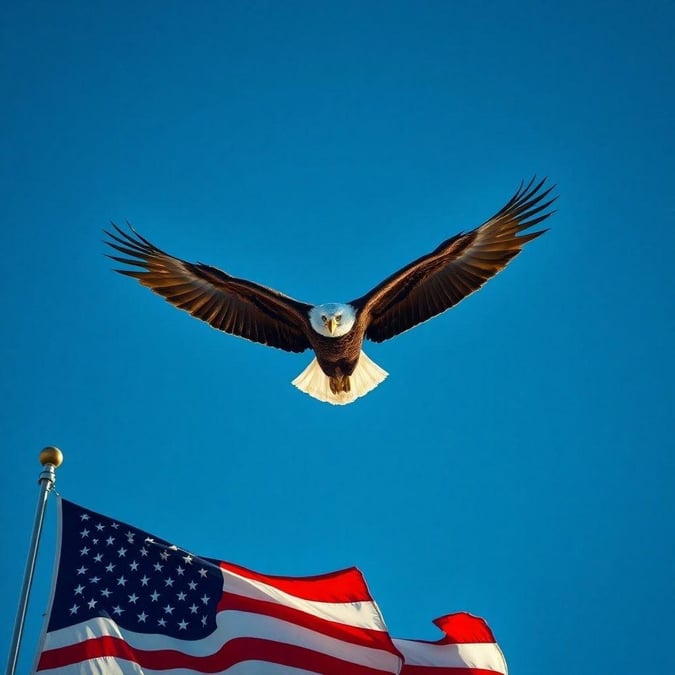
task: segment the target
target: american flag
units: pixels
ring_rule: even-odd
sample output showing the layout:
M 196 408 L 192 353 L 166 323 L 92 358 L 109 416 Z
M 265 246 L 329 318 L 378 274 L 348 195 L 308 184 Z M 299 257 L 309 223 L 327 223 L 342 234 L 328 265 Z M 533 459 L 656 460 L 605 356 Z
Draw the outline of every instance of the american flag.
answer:
M 45 630 L 35 671 L 56 675 L 133 675 L 215 673 L 269 675 L 319 673 L 323 675 L 424 675 L 506 673 L 506 665 L 488 629 L 476 639 L 475 627 L 457 632 L 449 649 L 446 624 L 437 623 L 447 636 L 438 643 L 407 640 L 392 640 L 361 573 L 355 568 L 315 577 L 295 578 L 263 575 L 233 564 L 196 555 L 141 530 L 79 506 L 59 497 L 60 527 L 58 569 Z

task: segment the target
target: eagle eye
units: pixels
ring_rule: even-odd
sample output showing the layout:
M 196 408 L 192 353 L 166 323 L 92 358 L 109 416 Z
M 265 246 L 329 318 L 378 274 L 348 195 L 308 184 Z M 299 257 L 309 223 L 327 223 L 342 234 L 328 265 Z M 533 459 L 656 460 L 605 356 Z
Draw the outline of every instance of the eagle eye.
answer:
M 328 320 L 327 319 L 326 315 L 321 315 L 321 319 L 324 323 Z
M 342 317 L 342 314 L 340 314 L 336 316 L 337 323 L 338 322 L 340 322 Z

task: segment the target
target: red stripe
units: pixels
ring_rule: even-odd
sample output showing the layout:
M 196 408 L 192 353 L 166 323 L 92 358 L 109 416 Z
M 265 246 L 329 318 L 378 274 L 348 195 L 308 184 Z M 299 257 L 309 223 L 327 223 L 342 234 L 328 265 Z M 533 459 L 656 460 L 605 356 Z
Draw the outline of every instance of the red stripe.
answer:
M 218 606 L 218 611 L 231 610 L 247 612 L 276 618 L 320 633 L 347 642 L 384 650 L 394 654 L 398 654 L 388 633 L 380 630 L 347 625 L 342 623 L 321 618 L 298 609 L 268 601 L 259 600 L 228 593 L 224 593 Z
M 500 675 L 500 671 L 463 667 L 442 667 L 426 666 L 404 665 L 400 675 Z
M 255 638 L 237 638 L 229 642 L 215 654 L 203 657 L 193 657 L 174 650 L 147 651 L 133 648 L 119 638 L 108 636 L 88 640 L 65 647 L 43 652 L 38 665 L 38 671 L 67 666 L 92 659 L 107 657 L 119 658 L 137 663 L 140 667 L 159 671 L 181 668 L 199 673 L 220 673 L 240 662 L 251 660 L 264 661 L 307 670 L 324 675 L 380 675 L 392 672 L 360 665 L 301 647 Z
M 222 569 L 232 572 L 242 577 L 268 584 L 278 589 L 302 599 L 324 602 L 346 603 L 368 601 L 373 601 L 360 570 L 354 567 L 343 570 L 322 575 L 307 577 L 292 577 L 264 575 L 226 561 L 218 563 Z

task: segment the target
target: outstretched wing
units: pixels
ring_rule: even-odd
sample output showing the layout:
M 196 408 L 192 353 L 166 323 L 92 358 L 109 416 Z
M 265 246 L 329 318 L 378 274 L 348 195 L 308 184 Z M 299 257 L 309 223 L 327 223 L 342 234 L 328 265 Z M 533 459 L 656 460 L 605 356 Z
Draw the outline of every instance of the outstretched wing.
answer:
M 177 307 L 208 323 L 216 329 L 253 341 L 292 352 L 301 352 L 311 347 L 305 335 L 310 305 L 302 303 L 274 290 L 250 281 L 233 277 L 218 269 L 201 263 L 190 263 L 170 255 L 156 247 L 130 227 L 130 233 L 125 232 L 113 223 L 116 233 L 105 231 L 110 240 L 105 242 L 112 248 L 128 257 L 107 256 L 118 262 L 132 266 L 132 269 L 116 269 L 119 273 L 132 277 Z
M 419 258 L 389 277 L 364 296 L 350 303 L 361 312 L 367 324 L 365 337 L 376 342 L 387 340 L 447 310 L 478 289 L 489 279 L 500 271 L 521 251 L 524 244 L 541 235 L 545 230 L 523 234 L 519 233 L 550 217 L 551 211 L 545 212 L 555 199 L 546 199 L 553 187 L 543 190 L 545 179 L 536 184 L 533 179 L 526 187 L 522 184 L 510 201 L 495 215 L 479 227 L 467 233 L 461 233 L 445 241 L 432 252 Z

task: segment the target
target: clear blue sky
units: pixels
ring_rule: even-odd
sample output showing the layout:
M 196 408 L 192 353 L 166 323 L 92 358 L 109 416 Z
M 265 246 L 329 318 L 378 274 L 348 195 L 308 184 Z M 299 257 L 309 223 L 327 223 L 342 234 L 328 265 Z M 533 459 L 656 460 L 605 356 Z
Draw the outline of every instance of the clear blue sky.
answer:
M 671 2 L 339 2 L 241 2 L 4 3 L 0 10 L 2 293 L 0 416 L 4 462 L 0 480 L 2 530 L 7 554 L 0 557 L 2 657 L 6 652 L 37 494 L 38 451 L 48 443 L 60 446 L 66 456 L 57 487 L 66 498 L 141 527 L 195 551 L 275 574 L 315 574 L 355 564 L 364 571 L 393 636 L 436 639 L 433 617 L 463 609 L 487 618 L 517 675 L 674 672 L 675 551 L 673 482 L 675 175 L 675 54 L 672 41 L 675 7 Z M 112 271 L 102 243 L 102 227 L 127 220 L 165 250 L 265 283 L 307 302 L 347 301 L 455 233 L 478 225 L 497 210 L 532 173 L 551 177 L 560 196 L 549 234 L 532 243 L 506 271 L 454 310 L 390 342 L 365 348 L 391 377 L 352 406 L 336 408 L 311 400 L 289 384 L 310 360 L 219 334 Z M 49 511 L 19 672 L 31 663 L 48 594 L 55 526 L 53 505 Z

